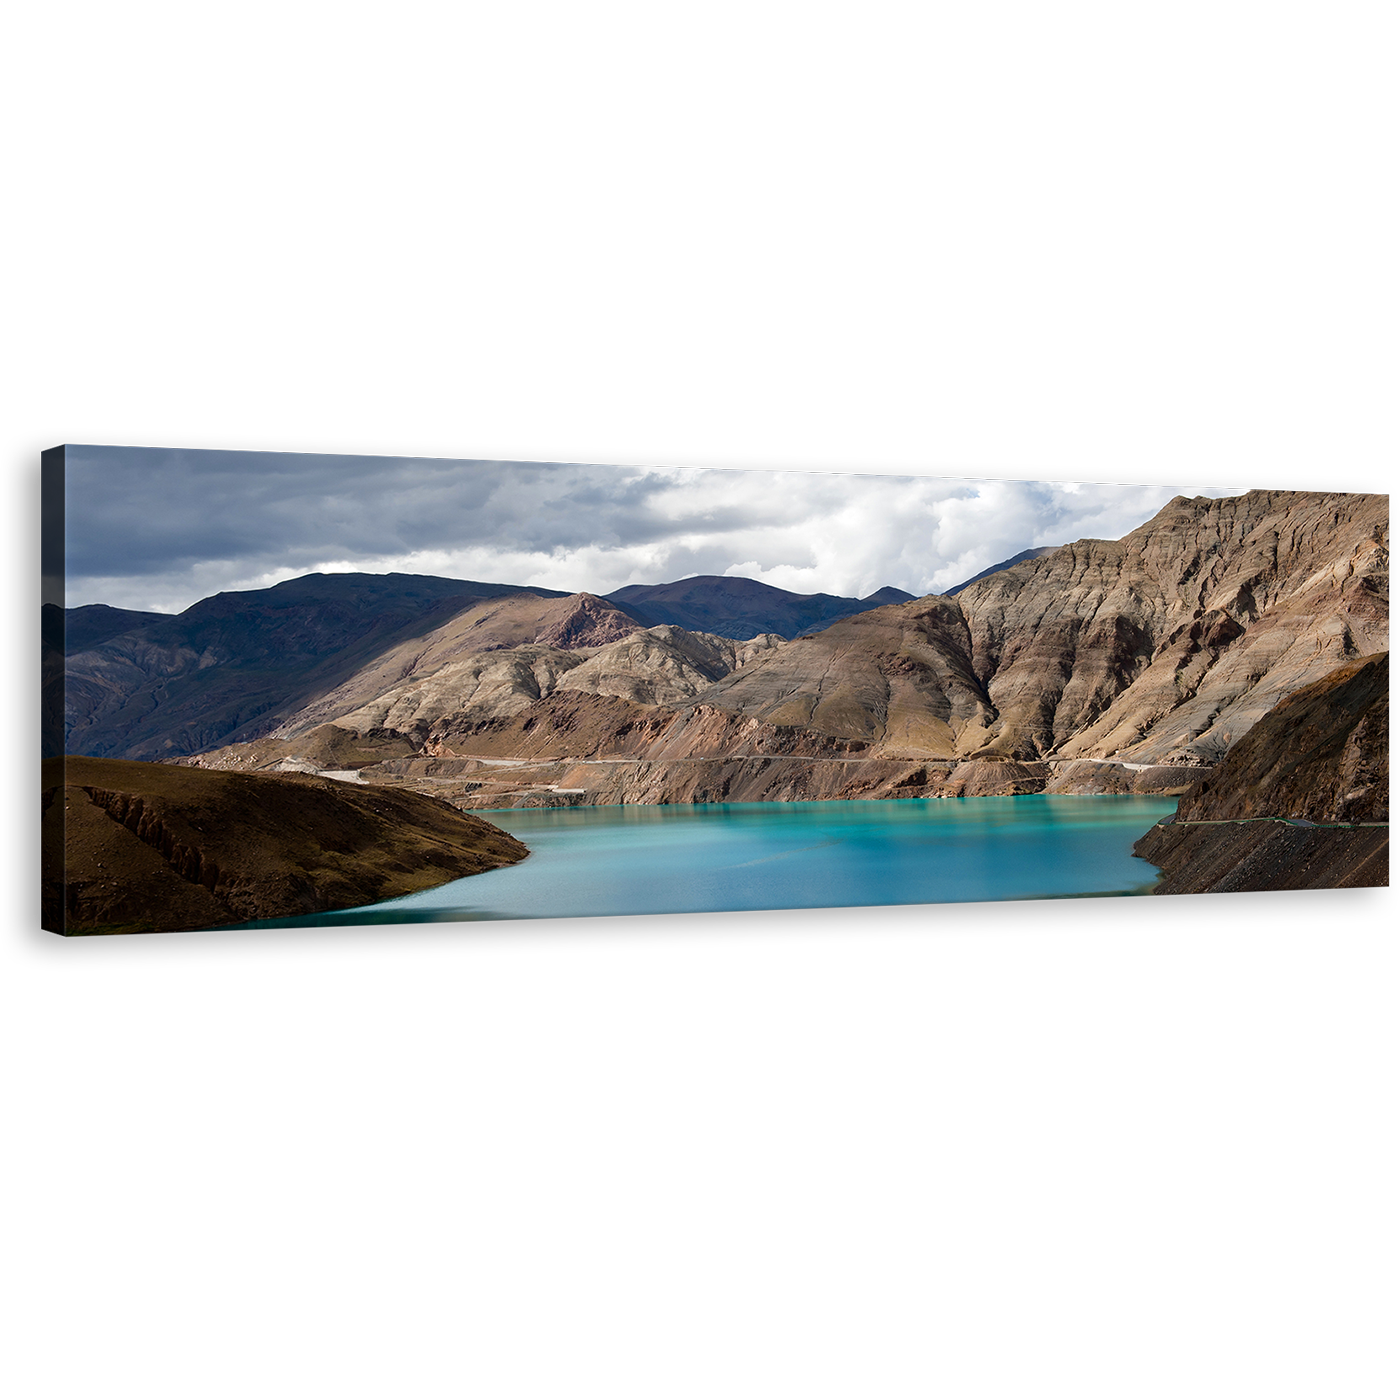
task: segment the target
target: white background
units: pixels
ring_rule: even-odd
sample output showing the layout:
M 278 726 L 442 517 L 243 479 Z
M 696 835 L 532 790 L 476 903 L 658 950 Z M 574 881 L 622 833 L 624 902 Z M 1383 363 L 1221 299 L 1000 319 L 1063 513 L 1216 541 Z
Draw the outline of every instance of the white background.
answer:
M 532 924 L 62 941 L 37 932 L 34 765 L 19 757 L 4 826 L 3 1006 L 10 1393 L 29 1397 L 1092 1397 L 1393 1396 L 1396 1382 L 1396 902 L 1380 891 Z M 1388 491 L 1396 455 L 1395 35 L 1382 4 L 834 4 L 186 5 L 31 6 L 13 22 L 4 98 L 10 140 L 4 442 L 14 684 L 3 693 L 16 756 L 37 729 L 37 451 L 65 441 L 839 469 Z
M 7 187 L 21 217 L 7 233 L 7 330 L 0 424 L 67 427 L 350 426 L 393 437 L 735 437 L 741 451 L 1106 451 L 1110 469 L 1393 466 L 1396 296 L 1392 7 L 1366 0 L 1328 3 L 1000 4 L 399 4 L 260 3 L 218 7 L 80 3 L 17 12 L 7 31 L 17 71 L 5 88 Z
M 371 962 L 369 974 L 12 976 L 1 982 L 7 1199 L 3 1271 L 7 1390 L 34 1400 L 434 1396 L 497 1400 L 570 1396 L 647 1400 L 1073 1396 L 1083 1400 L 1392 1395 L 1397 1218 L 1392 934 L 1110 933 L 1106 948 L 740 948 L 737 962 Z

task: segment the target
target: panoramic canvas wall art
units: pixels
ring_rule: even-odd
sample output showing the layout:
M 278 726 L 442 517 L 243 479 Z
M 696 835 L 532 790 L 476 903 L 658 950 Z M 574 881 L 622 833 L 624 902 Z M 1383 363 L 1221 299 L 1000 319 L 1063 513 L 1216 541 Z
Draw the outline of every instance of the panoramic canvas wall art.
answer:
M 1388 884 L 1388 497 L 1205 484 L 1158 486 L 66 445 L 43 454 L 43 926 L 66 935 L 902 904 L 1371 886 Z

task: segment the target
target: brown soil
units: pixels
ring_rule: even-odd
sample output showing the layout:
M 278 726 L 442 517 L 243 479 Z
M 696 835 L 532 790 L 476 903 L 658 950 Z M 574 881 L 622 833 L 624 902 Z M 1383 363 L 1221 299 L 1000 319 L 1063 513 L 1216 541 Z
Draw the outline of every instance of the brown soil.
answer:
M 1280 821 L 1251 820 L 1221 825 L 1156 826 L 1133 846 L 1135 854 L 1164 869 L 1154 894 L 1183 894 L 1388 886 L 1388 827 L 1356 828 L 1294 827 Z
M 522 860 L 528 848 L 496 827 L 428 795 L 346 784 L 312 776 L 233 773 L 128 761 L 73 756 L 46 760 L 43 766 L 43 925 L 55 933 L 80 934 L 184 930 L 348 908 L 399 896 Z

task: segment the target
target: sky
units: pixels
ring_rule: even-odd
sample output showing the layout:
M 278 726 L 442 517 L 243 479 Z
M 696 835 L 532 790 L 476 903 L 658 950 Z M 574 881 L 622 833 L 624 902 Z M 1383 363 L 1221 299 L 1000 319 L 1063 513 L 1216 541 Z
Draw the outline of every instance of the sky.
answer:
M 795 592 L 865 597 L 888 584 L 918 596 L 942 591 L 1025 549 L 1086 538 L 1120 538 L 1177 495 L 1230 495 L 1245 488 L 1198 485 L 1153 486 L 705 468 L 642 467 L 69 445 L 66 454 L 66 601 L 175 613 L 216 592 L 260 588 L 312 572 L 399 572 L 605 594 L 625 585 L 663 583 L 699 574 L 742 576 Z

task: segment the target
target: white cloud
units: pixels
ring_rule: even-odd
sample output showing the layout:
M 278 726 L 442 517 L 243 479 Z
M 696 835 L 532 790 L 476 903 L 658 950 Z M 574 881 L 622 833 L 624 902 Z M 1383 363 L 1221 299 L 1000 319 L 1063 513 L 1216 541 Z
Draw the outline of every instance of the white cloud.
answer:
M 741 575 L 798 593 L 822 592 L 861 597 L 889 584 L 917 595 L 941 591 L 1024 549 L 1087 537 L 1118 538 L 1143 522 L 1176 494 L 1230 495 L 1243 488 L 1146 486 L 785 472 L 461 464 L 462 497 L 454 496 L 450 464 L 434 464 L 431 510 L 419 490 L 398 506 L 393 475 L 413 468 L 396 462 L 375 473 L 363 468 L 352 492 L 340 485 L 331 511 L 304 480 L 265 477 L 236 534 L 241 557 L 218 557 L 222 543 L 211 537 L 211 558 L 180 558 L 178 528 L 161 537 L 170 565 L 147 559 L 128 576 L 112 570 L 70 581 L 69 601 L 175 611 L 220 590 L 259 588 L 311 572 L 404 572 L 604 594 L 628 584 L 665 582 L 697 574 Z M 271 519 L 276 540 L 261 547 L 258 525 Z M 180 489 L 179 475 L 166 475 L 162 490 Z M 288 525 L 288 502 L 296 505 L 296 521 Z M 238 513 L 236 490 L 227 509 Z

